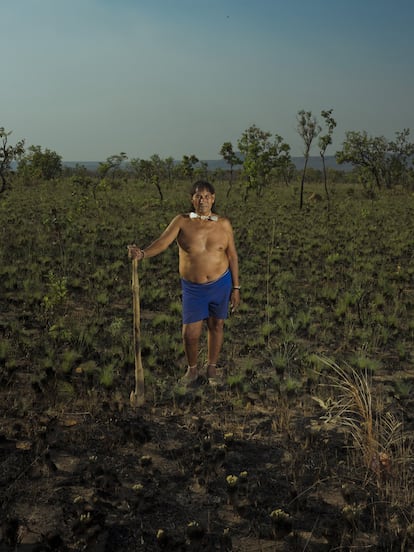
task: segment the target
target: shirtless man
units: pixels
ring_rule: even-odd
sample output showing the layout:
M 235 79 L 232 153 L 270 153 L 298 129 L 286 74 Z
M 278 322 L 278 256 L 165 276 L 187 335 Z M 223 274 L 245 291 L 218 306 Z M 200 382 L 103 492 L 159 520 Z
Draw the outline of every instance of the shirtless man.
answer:
M 192 186 L 191 199 L 194 212 L 177 215 L 160 236 L 145 249 L 141 249 L 135 245 L 128 246 L 130 257 L 140 260 L 156 256 L 168 248 L 175 239 L 179 248 L 179 273 L 181 277 L 183 316 L 183 324 L 182 333 L 185 353 L 188 366 L 183 380 L 190 384 L 196 381 L 198 377 L 197 363 L 200 340 L 204 319 L 207 323 L 208 362 L 207 377 L 211 384 L 217 383 L 216 367 L 223 342 L 224 330 L 224 321 L 228 315 L 229 301 L 233 312 L 240 304 L 240 292 L 238 268 L 238 258 L 231 224 L 227 218 L 216 215 L 212 211 L 215 200 L 215 189 L 209 182 L 199 181 Z

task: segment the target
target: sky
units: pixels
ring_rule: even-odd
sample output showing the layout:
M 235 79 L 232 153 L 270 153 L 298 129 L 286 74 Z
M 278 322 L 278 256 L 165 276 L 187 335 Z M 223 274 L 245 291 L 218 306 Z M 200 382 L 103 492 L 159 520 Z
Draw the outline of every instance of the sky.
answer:
M 410 0 L 19 0 L 3 1 L 0 13 L 0 126 L 11 132 L 9 144 L 25 138 L 25 146 L 36 145 L 56 151 L 66 161 L 104 161 L 108 156 L 124 152 L 131 158 L 147 159 L 153 154 L 178 159 L 194 153 L 200 160 L 217 159 L 223 142 L 232 142 L 235 152 L 242 133 L 253 124 L 274 136 L 279 135 L 290 145 L 292 155 L 303 155 L 303 143 L 297 131 L 297 115 L 300 110 L 310 111 L 322 124 L 321 111 L 331 109 L 337 124 L 327 155 L 334 155 L 341 147 L 347 131 L 365 131 L 370 135 L 394 139 L 396 133 L 408 127 L 414 134 L 414 2 Z M 319 153 L 315 142 L 310 155 Z

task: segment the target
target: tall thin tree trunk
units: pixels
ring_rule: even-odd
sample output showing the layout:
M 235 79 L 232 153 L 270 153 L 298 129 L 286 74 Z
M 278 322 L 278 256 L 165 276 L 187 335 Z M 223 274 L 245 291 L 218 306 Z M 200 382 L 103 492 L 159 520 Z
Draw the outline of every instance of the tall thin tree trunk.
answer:
M 309 156 L 310 155 L 305 155 L 305 162 L 302 174 L 301 182 L 300 201 L 300 208 L 301 210 L 303 205 L 304 185 L 306 172 Z
M 325 157 L 322 153 L 321 155 L 323 167 L 324 185 L 326 196 L 328 202 L 328 204 L 330 199 L 327 184 L 327 177 L 325 159 Z

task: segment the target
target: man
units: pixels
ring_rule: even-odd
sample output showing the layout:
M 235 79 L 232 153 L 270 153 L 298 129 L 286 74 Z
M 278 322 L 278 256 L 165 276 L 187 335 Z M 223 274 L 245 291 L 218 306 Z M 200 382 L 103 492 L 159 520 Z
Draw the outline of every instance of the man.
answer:
M 223 343 L 224 329 L 224 321 L 228 315 L 229 301 L 233 312 L 239 306 L 240 300 L 240 292 L 238 266 L 238 258 L 231 224 L 227 218 L 212 213 L 215 200 L 215 189 L 208 181 L 198 181 L 192 186 L 191 197 L 193 212 L 176 216 L 160 236 L 145 249 L 141 249 L 134 244 L 128 246 L 130 258 L 139 260 L 154 257 L 168 248 L 175 239 L 179 249 L 179 271 L 181 278 L 182 293 L 183 323 L 182 333 L 185 353 L 188 366 L 182 381 L 188 384 L 194 383 L 199 376 L 197 365 L 200 339 L 205 319 L 207 324 L 208 362 L 206 375 L 210 384 L 217 384 L 217 364 Z

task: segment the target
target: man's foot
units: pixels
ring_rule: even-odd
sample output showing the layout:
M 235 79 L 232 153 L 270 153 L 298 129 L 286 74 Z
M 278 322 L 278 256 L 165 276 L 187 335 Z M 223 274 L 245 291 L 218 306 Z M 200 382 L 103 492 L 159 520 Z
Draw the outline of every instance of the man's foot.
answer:
M 187 386 L 191 386 L 193 385 L 197 382 L 198 378 L 197 366 L 193 366 L 188 366 L 186 373 L 182 377 L 179 382 Z
M 224 384 L 223 378 L 222 375 L 217 373 L 217 369 L 216 364 L 208 364 L 207 367 L 207 380 L 209 385 L 213 387 L 223 386 Z
M 208 378 L 208 385 L 212 387 L 223 387 L 225 384 L 223 377 L 220 375 L 217 374 L 213 377 Z
M 216 364 L 207 364 L 207 368 L 206 372 L 207 376 L 208 379 L 213 378 L 215 378 L 217 375 L 217 369 Z

